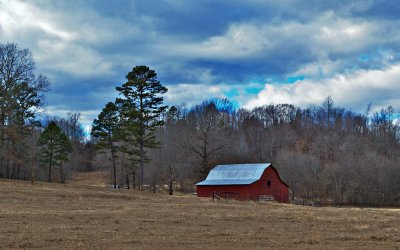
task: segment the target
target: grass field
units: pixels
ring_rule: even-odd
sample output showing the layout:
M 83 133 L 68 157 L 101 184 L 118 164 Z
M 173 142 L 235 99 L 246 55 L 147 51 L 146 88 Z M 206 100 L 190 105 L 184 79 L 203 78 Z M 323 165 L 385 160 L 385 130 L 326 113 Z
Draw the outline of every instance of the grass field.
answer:
M 80 176 L 76 181 L 66 185 L 58 184 L 37 183 L 33 186 L 29 182 L 5 180 L 0 179 L 0 248 L 9 249 L 21 248 L 80 249 L 236 249 L 296 248 L 335 249 L 341 248 L 354 249 L 400 249 L 400 209 L 390 208 L 364 208 L 306 207 L 287 204 L 228 201 L 213 202 L 209 199 L 202 199 L 186 195 L 171 196 L 130 190 L 114 190 L 100 185 L 92 186 Z

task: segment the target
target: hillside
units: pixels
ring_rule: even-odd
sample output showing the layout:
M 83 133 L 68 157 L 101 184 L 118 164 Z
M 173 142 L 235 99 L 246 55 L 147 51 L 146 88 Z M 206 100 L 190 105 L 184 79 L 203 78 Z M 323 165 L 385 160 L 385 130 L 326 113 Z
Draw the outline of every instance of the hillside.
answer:
M 85 182 L 85 178 L 94 178 L 91 176 L 75 178 L 79 180 L 66 185 L 58 184 L 37 183 L 33 186 L 29 182 L 6 180 L 0 179 L 0 245 L 2 249 L 21 248 L 118 249 L 142 248 L 149 249 L 207 249 L 212 248 L 229 249 L 302 248 L 331 248 L 400 249 L 400 209 L 391 208 L 385 209 L 365 208 L 305 207 L 288 204 L 224 201 L 213 202 L 209 199 L 201 199 L 187 195 L 170 196 L 129 190 L 113 190 L 100 185 L 92 186 Z

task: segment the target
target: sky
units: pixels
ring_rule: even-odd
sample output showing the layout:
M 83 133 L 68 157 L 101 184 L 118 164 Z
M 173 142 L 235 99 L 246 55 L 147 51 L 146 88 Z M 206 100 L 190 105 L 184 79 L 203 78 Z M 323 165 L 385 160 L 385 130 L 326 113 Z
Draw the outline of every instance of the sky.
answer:
M 262 0 L 113 0 L 26 1 L 10 0 L 0 0 L 0 43 L 13 42 L 32 51 L 38 72 L 48 76 L 52 84 L 46 100 L 47 106 L 45 112 L 50 115 L 64 116 L 69 111 L 81 111 L 83 124 L 88 127 L 107 102 L 113 101 L 118 95 L 114 88 L 125 83 L 125 75 L 136 65 L 146 65 L 155 70 L 161 83 L 169 89 L 164 101 L 169 105 L 193 105 L 213 97 L 229 98 L 237 107 L 250 109 L 261 105 L 287 103 L 303 107 L 320 104 L 328 96 L 332 97 L 336 105 L 363 113 L 370 102 L 375 111 L 392 104 L 399 112 L 400 104 L 400 1 L 370 0 L 349 1 L 283 0 L 270 1 Z

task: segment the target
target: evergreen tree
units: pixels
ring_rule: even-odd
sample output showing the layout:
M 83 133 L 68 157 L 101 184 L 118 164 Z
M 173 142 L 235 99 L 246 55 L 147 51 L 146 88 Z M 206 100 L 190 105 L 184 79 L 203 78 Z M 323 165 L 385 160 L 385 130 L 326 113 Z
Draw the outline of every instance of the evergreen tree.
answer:
M 63 163 L 68 162 L 69 160 L 69 154 L 72 153 L 73 149 L 72 145 L 68 137 L 65 133 L 61 133 L 59 137 L 58 138 L 58 142 L 57 146 L 55 150 L 55 157 L 54 155 L 55 160 L 55 164 L 59 166 L 60 174 L 60 179 L 61 183 L 65 183 L 65 178 L 63 170 Z
M 138 118 L 138 112 L 136 108 L 134 103 L 125 101 L 125 100 L 118 98 L 116 101 L 117 106 L 120 113 L 120 124 L 119 135 L 121 139 L 121 145 L 120 150 L 123 154 L 123 156 L 128 155 L 127 159 L 130 164 L 124 164 L 124 166 L 127 178 L 130 174 L 132 177 L 132 187 L 136 188 L 137 164 L 139 161 L 139 153 L 137 140 L 137 136 L 139 127 Z
M 117 186 L 116 181 L 116 153 L 118 150 L 118 146 L 115 144 L 118 140 L 118 128 L 120 121 L 118 107 L 114 103 L 110 102 L 106 104 L 106 105 L 98 116 L 98 118 L 94 120 L 91 133 L 91 136 L 97 139 L 97 149 L 102 150 L 106 149 L 110 150 L 113 167 L 113 175 L 114 189 Z
M 61 130 L 54 121 L 51 121 L 45 129 L 41 134 L 39 138 L 39 142 L 38 142 L 41 147 L 40 155 L 41 161 L 48 164 L 48 182 L 51 182 L 52 178 L 52 168 L 55 164 L 60 166 L 61 181 L 65 180 L 62 173 L 62 163 L 68 160 L 69 153 L 73 152 L 72 151 L 72 147 L 70 142 L 68 138 Z
M 138 152 L 140 168 L 140 180 L 139 187 L 143 190 L 144 168 L 144 164 L 147 160 L 145 148 L 154 148 L 158 146 L 154 133 L 155 128 L 163 125 L 165 123 L 160 117 L 167 107 L 168 106 L 163 106 L 163 98 L 161 95 L 167 93 L 167 88 L 161 85 L 157 79 L 157 75 L 155 71 L 146 66 L 135 66 L 133 70 L 126 75 L 127 82 L 120 87 L 116 88 L 123 97 L 120 101 L 125 102 L 125 106 L 137 110 L 133 113 L 135 122 L 130 125 L 135 127 L 134 132 L 135 141 L 138 146 Z

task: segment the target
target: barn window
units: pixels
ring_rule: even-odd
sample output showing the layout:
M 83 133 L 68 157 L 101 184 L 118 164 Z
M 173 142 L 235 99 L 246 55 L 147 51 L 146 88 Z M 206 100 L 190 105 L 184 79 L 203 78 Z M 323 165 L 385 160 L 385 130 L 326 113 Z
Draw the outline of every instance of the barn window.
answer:
M 267 182 L 267 186 L 270 187 L 271 185 L 271 181 L 269 179 Z

